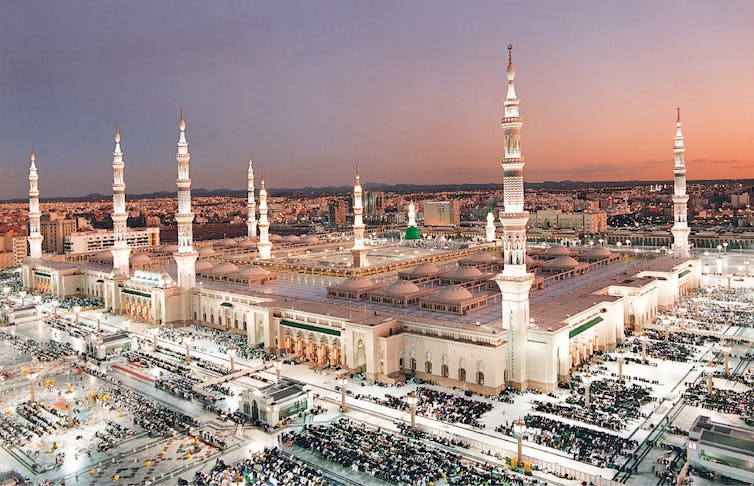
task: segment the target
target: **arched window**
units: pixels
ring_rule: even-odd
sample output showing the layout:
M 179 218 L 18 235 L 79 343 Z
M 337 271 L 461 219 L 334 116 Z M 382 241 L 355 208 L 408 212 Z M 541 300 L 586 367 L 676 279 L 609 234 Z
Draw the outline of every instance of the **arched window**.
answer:
M 404 369 L 405 367 L 405 361 L 403 357 L 400 357 L 399 362 L 399 367 L 400 369 Z
M 430 373 L 432 373 L 432 362 L 430 361 L 426 361 L 425 364 L 425 372 Z
M 466 381 L 466 372 L 465 368 L 459 368 L 458 373 L 458 379 L 461 381 Z
M 442 376 L 447 378 L 449 375 L 449 369 L 448 365 L 444 364 L 441 367 L 441 372 Z
M 412 371 L 416 371 L 417 367 L 417 363 L 415 358 L 411 358 L 411 369 Z
M 484 385 L 484 373 L 478 370 L 476 380 L 477 384 L 482 385 Z

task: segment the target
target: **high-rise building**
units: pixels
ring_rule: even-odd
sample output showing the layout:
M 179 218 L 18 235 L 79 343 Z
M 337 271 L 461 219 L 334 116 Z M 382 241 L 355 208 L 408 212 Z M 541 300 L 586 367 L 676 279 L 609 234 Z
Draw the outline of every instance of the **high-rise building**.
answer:
M 441 227 L 456 227 L 460 226 L 460 211 L 458 201 L 452 200 L 447 201 L 424 201 L 424 227 L 431 227 L 436 226 Z
M 65 237 L 78 231 L 77 219 L 63 219 L 51 220 L 47 215 L 43 215 L 40 222 L 40 230 L 43 238 L 42 243 L 42 249 L 48 253 L 55 253 L 60 254 L 64 252 L 64 247 Z
M 65 236 L 64 247 L 64 253 L 81 253 L 98 250 L 112 249 L 115 242 L 115 236 L 113 231 L 105 230 L 97 230 L 99 231 L 78 232 Z M 151 227 L 153 228 L 131 229 L 126 234 L 126 243 L 131 248 L 139 247 L 158 246 L 160 243 L 160 228 Z

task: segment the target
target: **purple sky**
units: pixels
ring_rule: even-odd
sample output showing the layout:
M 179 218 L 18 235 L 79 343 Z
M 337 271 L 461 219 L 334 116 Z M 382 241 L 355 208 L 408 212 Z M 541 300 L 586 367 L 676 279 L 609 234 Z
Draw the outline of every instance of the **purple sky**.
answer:
M 519 1 L 315 1 L 111 2 L 66 0 L 62 2 L 7 2 L 0 13 L 0 200 L 25 195 L 29 146 L 36 147 L 42 197 L 110 192 L 113 121 L 121 121 L 128 193 L 175 189 L 178 106 L 186 107 L 194 188 L 244 188 L 246 163 L 253 151 L 257 175 L 263 174 L 272 188 L 351 184 L 354 165 L 361 166 L 363 181 L 396 183 L 493 182 L 501 179 L 502 130 L 499 125 L 504 93 L 505 45 L 513 42 L 524 125 L 523 142 L 526 180 L 606 180 L 671 178 L 674 107 L 681 104 L 687 139 L 690 178 L 754 176 L 754 53 L 754 1 Z

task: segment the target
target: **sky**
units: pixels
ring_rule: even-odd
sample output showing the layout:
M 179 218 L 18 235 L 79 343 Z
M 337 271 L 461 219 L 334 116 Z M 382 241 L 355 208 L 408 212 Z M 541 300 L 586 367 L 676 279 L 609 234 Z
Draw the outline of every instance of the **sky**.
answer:
M 5 2 L 0 13 L 0 199 L 23 197 L 28 190 L 27 171 L 30 146 L 36 147 L 42 198 L 110 192 L 114 121 L 120 121 L 128 194 L 175 189 L 179 106 L 186 107 L 193 187 L 243 189 L 248 159 L 253 154 L 255 171 L 272 188 L 352 184 L 355 165 L 361 167 L 362 181 L 392 183 L 494 183 L 502 180 L 502 116 L 508 43 L 512 43 L 523 122 L 522 141 L 526 182 L 561 181 L 671 180 L 675 108 L 680 105 L 686 139 L 688 179 L 754 177 L 754 2 L 592 0 L 588 1 L 304 0 L 246 1 L 41 1 Z

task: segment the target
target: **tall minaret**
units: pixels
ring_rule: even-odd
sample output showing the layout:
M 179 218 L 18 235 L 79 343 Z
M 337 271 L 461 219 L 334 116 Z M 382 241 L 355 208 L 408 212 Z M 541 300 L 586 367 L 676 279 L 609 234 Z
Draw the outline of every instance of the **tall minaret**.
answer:
M 40 232 L 40 220 L 41 216 L 39 202 L 38 177 L 37 168 L 35 163 L 36 157 L 32 146 L 30 157 L 31 164 L 29 170 L 29 235 L 27 238 L 29 245 L 29 257 L 32 259 L 40 259 L 42 255 L 42 246 L 43 237 Z
M 267 191 L 266 191 L 264 178 L 261 179 L 261 187 L 259 193 L 260 202 L 259 207 L 259 240 L 258 244 L 259 258 L 265 260 L 271 258 L 271 249 L 272 245 L 269 240 L 269 223 L 267 214 L 268 210 L 267 201 Z
M 179 138 L 176 156 L 178 173 L 177 185 L 178 208 L 175 217 L 178 229 L 178 251 L 173 255 L 177 265 L 178 287 L 188 289 L 195 287 L 196 282 L 195 265 L 198 255 L 193 246 L 193 230 L 192 225 L 194 216 L 191 210 L 191 183 L 189 167 L 190 157 L 185 131 L 186 127 L 183 108 L 180 109 Z
M 504 133 L 504 157 L 502 163 L 504 174 L 504 211 L 501 215 L 503 234 L 504 270 L 495 277 L 502 294 L 502 314 L 503 328 L 507 329 L 509 345 L 508 356 L 508 378 L 511 386 L 521 389 L 527 389 L 527 330 L 529 323 L 529 292 L 534 276 L 526 270 L 526 227 L 529 217 L 524 208 L 524 196 L 523 177 L 524 159 L 521 151 L 520 134 L 523 123 L 519 113 L 519 100 L 516 95 L 514 81 L 516 72 L 512 60 L 512 45 L 508 45 L 507 88 L 502 125 Z
M 247 215 L 247 226 L 248 238 L 256 237 L 257 233 L 256 207 L 255 198 L 254 175 L 252 164 L 252 161 L 250 158 L 248 166 L 248 172 L 247 176 L 248 182 Z
M 415 206 L 413 202 L 414 201 L 410 201 L 408 208 L 408 227 L 416 227 L 415 212 Z
M 113 173 L 113 182 L 112 186 L 113 194 L 113 210 L 112 215 L 114 238 L 114 244 L 111 250 L 113 258 L 113 274 L 121 276 L 128 276 L 129 272 L 129 257 L 131 250 L 127 242 L 127 216 L 125 202 L 125 195 L 124 168 L 123 153 L 120 146 L 120 136 L 118 123 L 116 121 L 115 128 L 115 146 L 112 165 Z
M 354 240 L 354 245 L 352 249 L 353 263 L 353 268 L 359 268 L 367 266 L 367 261 L 366 256 L 368 251 L 366 248 L 364 240 L 365 228 L 363 221 L 363 193 L 360 181 L 360 173 L 357 166 L 353 194 L 353 204 L 354 220 L 353 224 Z
M 494 220 L 493 207 L 490 201 L 488 208 L 486 230 L 486 242 L 495 242 L 495 232 L 496 230 Z
M 690 254 L 688 239 L 690 232 L 687 222 L 687 208 L 688 196 L 686 190 L 686 175 L 684 138 L 681 129 L 680 108 L 677 108 L 676 130 L 674 148 L 674 193 L 672 197 L 674 212 L 674 223 L 671 231 L 673 235 L 673 250 L 675 258 L 688 258 Z

